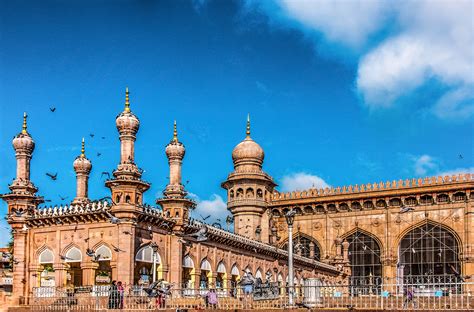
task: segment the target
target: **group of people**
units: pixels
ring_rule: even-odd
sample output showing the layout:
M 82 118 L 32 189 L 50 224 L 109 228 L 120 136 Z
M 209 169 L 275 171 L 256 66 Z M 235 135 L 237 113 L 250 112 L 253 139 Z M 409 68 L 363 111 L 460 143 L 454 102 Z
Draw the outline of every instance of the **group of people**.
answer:
M 117 281 L 113 280 L 109 289 L 108 305 L 108 309 L 123 309 L 124 303 L 124 288 L 121 281 L 115 282 Z

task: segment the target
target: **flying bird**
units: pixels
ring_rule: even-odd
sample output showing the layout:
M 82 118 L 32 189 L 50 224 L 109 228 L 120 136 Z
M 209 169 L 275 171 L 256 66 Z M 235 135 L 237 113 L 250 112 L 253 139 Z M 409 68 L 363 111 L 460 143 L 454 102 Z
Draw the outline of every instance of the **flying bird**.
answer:
M 401 214 L 405 213 L 416 210 L 412 207 L 401 207 L 400 211 L 399 213 Z
M 183 244 L 184 246 L 191 247 L 193 246 L 192 242 L 184 240 L 185 239 L 179 238 L 178 241 L 179 242 Z
M 86 250 L 86 255 L 90 257 L 94 257 L 95 253 L 92 249 L 88 248 Z
M 57 177 L 58 173 L 53 174 L 49 173 L 47 173 L 45 174 L 53 180 L 53 181 L 57 180 Z
M 105 174 L 109 180 L 110 178 L 110 173 L 109 172 L 105 172 L 105 171 L 101 173 L 101 179 Z
M 67 197 L 69 196 L 64 197 L 60 195 L 58 195 L 60 199 L 64 201 L 65 200 L 70 197 Z
M 209 215 L 205 217 L 203 217 L 200 213 L 199 216 L 204 220 L 202 221 L 206 221 L 209 217 L 210 218 L 211 215 Z
M 195 238 L 198 242 L 206 241 L 208 239 L 207 235 L 208 231 L 208 227 L 207 226 L 203 224 L 199 230 L 194 233 L 188 234 L 187 236 Z
M 56 107 L 50 107 L 50 109 L 49 107 L 50 111 L 54 113 L 56 111 Z
M 114 251 L 117 252 L 123 252 L 125 251 L 116 246 L 112 245 L 111 245 Z
M 99 158 L 102 154 L 101 153 L 97 153 L 97 155 Z
M 92 134 L 91 132 L 90 137 L 93 138 L 94 136 L 93 132 Z
M 73 259 L 68 257 L 64 255 L 59 254 L 61 260 L 65 261 L 68 260 L 73 260 Z
M 107 137 L 103 136 L 100 138 L 104 139 Z
M 113 224 L 118 224 L 120 223 L 120 219 L 112 215 L 110 212 L 106 211 L 105 212 L 106 214 L 109 219 L 109 222 Z
M 222 229 L 222 227 L 220 223 L 216 222 L 215 222 L 211 225 L 219 229 Z
M 458 157 L 460 158 L 458 159 L 463 159 L 463 155 L 461 154 L 460 153 Z

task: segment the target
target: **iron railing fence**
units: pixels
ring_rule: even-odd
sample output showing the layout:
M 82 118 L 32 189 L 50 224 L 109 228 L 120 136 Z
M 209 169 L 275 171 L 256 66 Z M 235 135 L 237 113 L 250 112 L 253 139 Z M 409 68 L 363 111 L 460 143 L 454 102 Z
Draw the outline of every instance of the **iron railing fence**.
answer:
M 212 308 L 225 309 L 276 309 L 288 307 L 289 294 L 293 294 L 295 305 L 311 308 L 343 308 L 391 310 L 415 310 L 436 311 L 455 310 L 474 311 L 474 282 L 468 282 L 457 279 L 451 280 L 433 279 L 422 284 L 414 280 L 397 281 L 381 279 L 379 284 L 365 284 L 360 283 L 356 285 L 328 284 L 316 279 L 308 279 L 306 285 L 292 288 L 276 283 L 267 284 L 260 287 L 241 287 L 217 290 L 217 303 L 213 306 L 207 301 L 209 289 L 172 288 L 167 295 L 156 297 L 151 297 L 144 291 L 142 286 L 135 286 L 127 288 L 122 296 L 117 292 L 111 292 L 107 286 L 99 286 L 83 287 L 72 289 L 36 288 L 27 302 L 33 311 L 99 311 L 105 309 L 121 308 L 131 310 L 182 309 L 208 309 Z

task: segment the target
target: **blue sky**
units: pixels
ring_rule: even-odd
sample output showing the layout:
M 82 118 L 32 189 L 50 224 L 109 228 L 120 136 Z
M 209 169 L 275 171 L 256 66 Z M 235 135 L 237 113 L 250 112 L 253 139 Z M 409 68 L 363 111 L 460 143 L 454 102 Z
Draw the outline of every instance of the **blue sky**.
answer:
M 177 120 L 180 139 L 188 148 L 182 172 L 188 188 L 200 202 L 197 213 L 225 216 L 225 193 L 219 186 L 232 169 L 231 151 L 245 137 L 245 116 L 250 113 L 252 121 L 252 137 L 264 148 L 266 155 L 264 169 L 275 178 L 281 191 L 328 185 L 335 186 L 458 172 L 473 172 L 473 126 L 474 44 L 470 1 L 425 1 L 393 3 L 388 1 L 316 1 L 15 1 L 1 1 L 0 24 L 0 155 L 0 193 L 8 193 L 8 185 L 15 176 L 15 159 L 10 139 L 21 130 L 21 120 L 24 110 L 29 114 L 29 131 L 37 144 L 31 167 L 33 181 L 40 189 L 39 193 L 56 204 L 61 204 L 60 195 L 72 200 L 75 195 L 75 179 L 72 163 L 80 151 L 81 137 L 86 137 L 86 154 L 93 164 L 90 182 L 90 198 L 98 198 L 108 194 L 99 173 L 116 168 L 119 158 L 119 142 L 114 119 L 123 108 L 125 86 L 130 87 L 132 111 L 142 120 L 136 146 L 136 161 L 145 171 L 143 178 L 153 184 L 144 199 L 151 204 L 167 184 L 168 169 L 164 148 L 171 138 L 173 120 Z M 7 224 L 2 222 L 0 245 L 8 241 Z M 59 173 L 55 182 L 46 177 L 45 172 Z M 6 214 L 6 205 L 1 202 L 0 213 Z

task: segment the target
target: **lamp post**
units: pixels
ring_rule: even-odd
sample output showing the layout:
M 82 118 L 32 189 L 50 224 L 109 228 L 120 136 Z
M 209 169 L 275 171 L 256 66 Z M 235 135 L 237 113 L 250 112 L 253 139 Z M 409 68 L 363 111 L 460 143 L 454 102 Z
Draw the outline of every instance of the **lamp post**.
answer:
M 152 277 L 153 283 L 156 282 L 156 255 L 158 250 L 158 246 L 157 244 L 153 242 L 150 246 L 152 248 L 153 252 L 153 273 Z
M 293 298 L 294 291 L 294 279 L 293 256 L 293 236 L 292 238 L 293 227 L 295 212 L 296 211 L 292 210 L 288 212 L 287 212 L 285 216 L 288 227 L 288 277 L 289 299 L 289 306 L 293 306 L 294 302 L 293 303 L 294 297 Z

